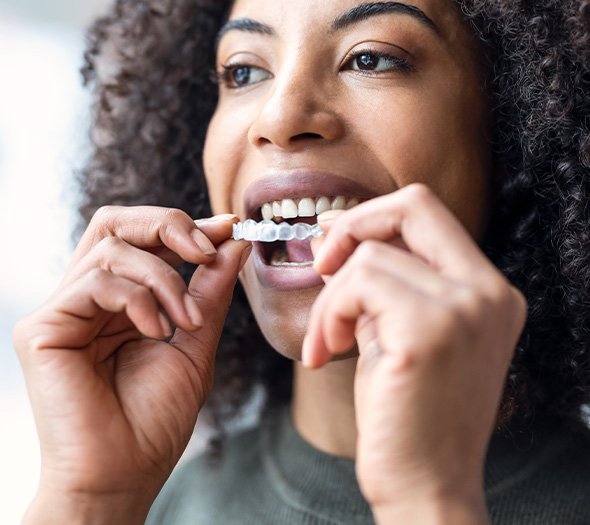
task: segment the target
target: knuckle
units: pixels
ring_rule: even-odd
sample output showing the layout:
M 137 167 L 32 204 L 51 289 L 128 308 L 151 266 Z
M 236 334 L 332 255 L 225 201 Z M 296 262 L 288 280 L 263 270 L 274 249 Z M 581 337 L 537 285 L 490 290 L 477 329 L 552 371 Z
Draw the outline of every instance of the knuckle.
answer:
M 129 304 L 135 305 L 139 305 L 150 304 L 152 300 L 152 295 L 150 291 L 146 288 L 142 286 L 138 285 L 133 285 L 130 289 L 128 293 L 128 300 Z
M 156 273 L 152 272 L 147 272 L 142 280 L 148 287 L 155 290 L 159 288 L 162 281 L 176 289 L 183 292 L 186 287 L 182 278 L 179 273 L 172 268 L 164 264 Z
M 185 212 L 177 208 L 167 208 L 164 214 L 165 223 L 172 223 L 184 220 L 187 216 Z
M 412 369 L 417 362 L 420 351 L 418 342 L 414 340 L 407 340 L 396 349 L 392 359 L 385 361 L 386 366 L 388 366 L 392 375 L 396 375 L 400 372 L 404 372 Z
M 415 182 L 405 187 L 404 190 L 407 199 L 412 202 L 419 203 L 423 203 L 424 201 L 432 199 L 434 194 L 431 188 L 425 184 L 419 182 Z
M 169 239 L 173 237 L 174 229 L 174 225 L 168 222 L 164 222 L 166 223 L 161 224 L 158 226 L 159 232 L 161 239 Z
M 375 260 L 379 258 L 382 250 L 381 244 L 377 241 L 372 240 L 368 240 L 361 243 L 355 252 L 354 257 L 354 262 L 358 265 L 365 267 L 369 266 L 373 264 Z
M 105 285 L 110 279 L 111 274 L 106 270 L 99 267 L 95 267 L 90 270 L 86 275 L 86 279 L 91 283 L 96 283 L 100 285 Z
M 336 221 L 335 225 L 333 229 L 333 235 L 339 238 L 343 239 L 347 241 L 355 242 L 355 238 L 353 224 L 347 217 L 345 213 L 341 219 L 342 220 Z
M 92 258 L 97 266 L 106 270 L 110 270 L 112 266 L 112 261 L 117 258 L 116 254 L 121 248 L 124 243 L 120 238 L 112 236 L 108 236 L 102 238 L 92 249 L 89 253 L 88 256 Z
M 109 223 L 116 214 L 120 207 L 121 206 L 109 205 L 104 205 L 97 209 L 92 218 L 90 224 L 94 226 L 101 226 Z
M 527 300 L 523 293 L 517 288 L 512 285 L 509 285 L 507 290 L 509 310 L 514 313 L 519 326 L 521 326 L 525 324 L 528 314 L 529 305 Z
M 29 316 L 21 319 L 13 326 L 12 331 L 12 339 L 15 348 L 18 352 L 30 332 L 30 320 Z
M 103 253 L 109 253 L 118 248 L 124 243 L 119 237 L 113 236 L 108 236 L 101 239 L 97 244 L 95 248 L 98 252 Z
M 457 313 L 462 317 L 469 319 L 477 319 L 481 317 L 488 305 L 488 300 L 480 291 L 474 288 L 466 286 L 462 286 L 455 290 L 454 299 L 452 303 Z
M 525 317 L 528 310 L 528 303 L 524 295 L 505 278 L 501 275 L 497 280 L 490 282 L 490 285 L 485 296 L 493 309 L 497 311 L 502 311 L 519 314 Z
M 19 320 L 12 328 L 12 338 L 14 349 L 18 357 L 23 363 L 27 355 L 38 350 L 44 349 L 51 337 L 51 331 L 48 324 L 44 322 L 43 310 L 41 309 Z

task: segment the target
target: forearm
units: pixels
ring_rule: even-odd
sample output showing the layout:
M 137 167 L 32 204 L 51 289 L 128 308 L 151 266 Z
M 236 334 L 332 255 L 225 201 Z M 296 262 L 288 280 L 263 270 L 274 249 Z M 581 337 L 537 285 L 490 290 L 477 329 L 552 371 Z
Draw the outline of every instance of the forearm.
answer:
M 23 519 L 22 525 L 62 525 L 66 523 L 70 525 L 143 525 L 151 505 L 151 501 L 142 500 L 128 495 L 115 495 L 91 497 L 86 495 L 39 493 L 31 503 Z

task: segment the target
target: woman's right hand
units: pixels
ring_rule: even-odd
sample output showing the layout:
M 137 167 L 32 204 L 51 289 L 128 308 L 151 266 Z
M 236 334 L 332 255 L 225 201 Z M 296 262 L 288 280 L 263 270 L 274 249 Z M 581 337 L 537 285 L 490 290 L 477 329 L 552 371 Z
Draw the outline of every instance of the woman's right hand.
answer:
M 188 443 L 199 411 L 212 387 L 214 356 L 238 274 L 250 252 L 250 243 L 229 240 L 235 215 L 195 221 L 182 211 L 155 207 L 104 207 L 96 213 L 75 252 L 73 260 L 59 288 L 43 306 L 16 324 L 12 337 L 22 365 L 41 444 L 42 466 L 38 493 L 26 516 L 26 523 L 84 523 L 89 516 L 98 523 L 143 523 L 149 507 Z M 187 287 L 175 268 L 183 261 L 199 265 Z M 177 328 L 174 335 L 162 310 Z

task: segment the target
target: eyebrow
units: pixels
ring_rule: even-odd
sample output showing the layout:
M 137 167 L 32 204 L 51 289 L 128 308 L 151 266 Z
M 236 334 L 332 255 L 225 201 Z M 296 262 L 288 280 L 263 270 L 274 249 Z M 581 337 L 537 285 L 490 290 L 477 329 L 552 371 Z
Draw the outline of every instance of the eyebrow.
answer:
M 421 10 L 418 7 L 399 2 L 372 2 L 359 5 L 353 8 L 336 18 L 332 23 L 331 32 L 335 32 L 366 20 L 372 17 L 393 13 L 411 16 L 434 32 L 438 36 L 440 36 L 440 31 L 436 24 Z
M 440 37 L 440 32 L 435 23 L 421 10 L 418 7 L 399 2 L 371 2 L 356 6 L 338 17 L 332 22 L 330 32 L 336 32 L 366 20 L 373 17 L 385 14 L 399 14 L 411 16 L 427 27 Z M 233 30 L 269 36 L 276 36 L 276 32 L 271 26 L 255 20 L 247 18 L 242 18 L 227 22 L 219 31 L 216 38 L 216 47 L 218 47 L 221 40 L 227 33 Z
M 270 36 L 275 36 L 276 34 L 273 28 L 263 23 L 247 18 L 243 18 L 230 21 L 223 26 L 218 33 L 216 39 L 216 47 L 218 47 L 221 40 L 229 31 L 235 30 L 257 34 L 260 34 Z

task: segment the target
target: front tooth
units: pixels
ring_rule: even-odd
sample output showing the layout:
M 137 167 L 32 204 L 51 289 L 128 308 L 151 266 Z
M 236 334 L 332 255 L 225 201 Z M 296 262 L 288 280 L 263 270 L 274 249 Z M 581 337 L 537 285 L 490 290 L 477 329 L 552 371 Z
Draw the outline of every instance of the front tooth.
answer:
M 300 200 L 298 207 L 298 217 L 313 217 L 316 213 L 316 206 L 314 200 L 310 198 L 305 198 Z
M 334 199 L 334 200 L 332 204 L 332 209 L 335 210 L 345 210 L 346 208 L 346 200 L 343 196 L 339 196 Z
M 264 203 L 261 210 L 263 220 L 272 220 L 274 216 L 272 205 L 269 203 Z
M 356 198 L 354 198 L 347 202 L 347 204 L 346 209 L 350 209 L 358 205 L 359 204 L 359 200 Z
M 322 196 L 317 200 L 316 207 L 316 214 L 318 215 L 322 213 L 331 209 L 331 206 L 330 201 L 328 197 Z
M 286 219 L 294 218 L 298 216 L 298 209 L 296 203 L 291 199 L 283 199 L 281 205 L 282 217 Z
M 279 201 L 274 201 L 272 204 L 272 210 L 274 217 L 282 217 L 282 213 L 281 204 Z

